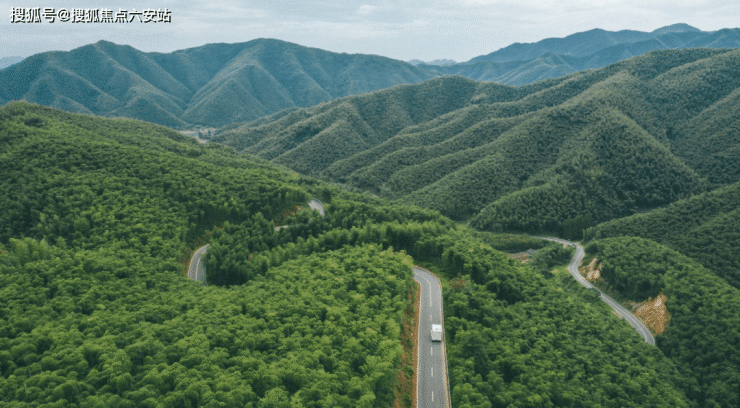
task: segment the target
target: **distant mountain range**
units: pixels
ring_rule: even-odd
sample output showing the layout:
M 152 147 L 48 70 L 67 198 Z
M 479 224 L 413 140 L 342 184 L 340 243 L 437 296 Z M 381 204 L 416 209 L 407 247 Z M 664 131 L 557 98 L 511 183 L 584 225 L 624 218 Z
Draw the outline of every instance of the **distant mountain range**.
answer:
M 279 114 L 247 124 L 223 129 L 214 140 L 308 174 L 433 209 L 458 220 L 470 219 L 473 225 L 486 230 L 559 231 L 576 222 L 586 225 L 661 206 L 705 190 L 740 180 L 740 140 L 737 135 L 737 108 L 740 95 L 740 50 L 714 50 L 702 49 L 656 51 L 596 70 L 590 70 L 521 87 L 478 82 L 459 77 L 438 78 L 421 84 L 400 86 L 366 95 L 347 97 L 314 107 Z
M 716 42 L 717 38 L 707 41 L 706 37 L 714 33 L 704 32 L 686 24 L 676 24 L 648 32 L 625 30 L 614 32 L 598 29 L 573 34 L 563 38 L 550 38 L 534 43 L 523 44 L 516 43 L 489 54 L 473 58 L 467 63 L 473 63 L 485 61 L 498 62 L 522 61 L 535 59 L 545 54 L 554 53 L 562 56 L 583 57 L 590 56 L 600 51 L 620 45 L 635 44 L 645 42 L 652 42 L 663 43 L 668 48 L 704 47 L 709 43 Z M 696 45 L 691 45 L 692 41 L 696 41 Z
M 404 62 L 378 56 L 339 54 L 275 40 L 261 39 L 239 44 L 212 44 L 170 53 L 146 53 L 133 48 L 102 41 L 67 52 L 48 52 L 32 56 L 22 62 L 0 72 L 0 102 L 22 99 L 72 112 L 136 118 L 176 128 L 184 128 L 194 125 L 218 126 L 237 121 L 247 121 L 288 108 L 311 106 L 342 96 L 365 93 L 403 83 L 418 83 L 431 78 L 432 74 Z
M 48 52 L 35 55 L 0 71 L 0 103 L 21 99 L 71 112 L 135 118 L 181 129 L 190 128 L 196 125 L 215 127 L 237 122 L 246 122 L 289 108 L 309 107 L 341 97 L 366 93 L 401 84 L 415 84 L 437 77 L 459 75 L 473 80 L 522 85 L 587 69 L 600 67 L 656 49 L 698 47 L 740 47 L 740 29 L 727 29 L 714 32 L 703 32 L 687 25 L 676 25 L 645 33 L 634 31 L 613 32 L 594 30 L 558 39 L 548 39 L 532 44 L 516 44 L 464 63 L 453 64 L 448 60 L 438 60 L 418 65 L 373 55 L 335 53 L 270 39 L 260 39 L 238 44 L 213 44 L 167 53 L 146 53 L 130 47 L 102 41 L 67 52 Z

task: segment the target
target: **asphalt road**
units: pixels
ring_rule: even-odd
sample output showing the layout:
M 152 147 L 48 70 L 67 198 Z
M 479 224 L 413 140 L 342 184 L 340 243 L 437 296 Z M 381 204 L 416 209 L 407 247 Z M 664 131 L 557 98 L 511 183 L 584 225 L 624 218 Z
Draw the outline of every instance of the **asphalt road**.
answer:
M 206 278 L 206 274 L 205 265 L 201 256 L 206 253 L 209 246 L 209 244 L 207 244 L 197 250 L 193 255 L 190 262 L 188 272 L 188 278 L 195 280 L 207 285 Z
M 197 250 L 192 256 L 188 271 L 188 278 L 198 281 L 207 286 L 205 266 L 204 262 L 202 260 L 202 255 L 206 253 L 209 246 L 209 244 L 207 244 Z M 316 198 L 312 198 L 308 203 L 309 207 L 319 212 L 323 218 L 325 215 L 325 210 L 322 202 Z M 275 231 L 279 231 L 284 228 L 288 228 L 288 225 L 275 227 Z
M 325 215 L 325 212 L 323 204 L 320 200 L 313 198 L 308 203 L 309 207 L 319 212 L 322 217 L 326 216 Z
M 447 372 L 446 350 L 444 342 L 432 342 L 431 337 L 431 324 L 440 324 L 444 326 L 441 285 L 437 277 L 428 271 L 417 267 L 413 269 L 414 279 L 421 285 L 420 300 L 418 344 L 417 375 L 417 408 L 450 407 L 449 382 Z
M 608 304 L 619 315 L 627 321 L 644 339 L 647 344 L 651 345 L 655 345 L 655 341 L 653 336 L 647 328 L 641 321 L 625 308 L 588 282 L 580 273 L 578 268 L 585 255 L 585 252 L 582 246 L 576 243 L 562 239 L 546 237 L 535 237 L 575 247 L 576 252 L 568 267 L 570 274 L 583 286 L 590 289 L 593 288 L 599 292 L 601 300 Z

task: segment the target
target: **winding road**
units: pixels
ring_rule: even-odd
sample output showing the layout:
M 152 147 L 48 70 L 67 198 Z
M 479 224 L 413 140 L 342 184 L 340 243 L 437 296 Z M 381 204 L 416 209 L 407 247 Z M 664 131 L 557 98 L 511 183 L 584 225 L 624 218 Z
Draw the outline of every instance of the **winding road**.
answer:
M 207 287 L 205 264 L 202 259 L 202 257 L 207 251 L 209 244 L 207 244 L 197 249 L 191 258 L 188 271 L 188 278 L 200 282 Z M 308 203 L 309 207 L 319 212 L 319 213 L 323 218 L 325 215 L 325 210 L 322 202 L 317 199 L 313 198 Z M 275 231 L 279 231 L 282 228 L 286 228 L 289 226 L 275 227 Z
M 568 267 L 570 273 L 580 284 L 586 288 L 598 291 L 601 300 L 608 304 L 615 312 L 626 320 L 644 339 L 647 344 L 655 346 L 655 340 L 652 334 L 640 320 L 630 312 L 603 292 L 588 282 L 580 273 L 578 268 L 585 255 L 584 248 L 577 243 L 557 238 L 547 237 L 534 237 L 575 247 L 576 251 Z
M 414 278 L 420 285 L 420 308 L 418 317 L 419 325 L 417 353 L 417 387 L 416 394 L 417 408 L 451 408 L 445 342 L 435 342 L 431 341 L 431 324 L 437 324 L 444 325 L 442 293 L 441 284 L 437 276 L 422 268 L 414 267 L 413 272 Z M 201 282 L 206 285 L 206 271 L 202 256 L 208 251 L 208 244 L 197 249 L 191 259 L 188 271 L 188 278 Z M 323 218 L 325 214 L 323 205 L 319 200 L 313 199 L 309 203 L 310 207 L 320 213 Z
M 437 324 L 444 325 L 441 284 L 437 276 L 422 268 L 413 267 L 414 279 L 421 285 L 420 300 L 418 342 L 417 349 L 418 353 L 417 364 L 417 382 L 416 399 L 418 408 L 444 407 L 449 408 L 450 404 L 449 382 L 447 372 L 446 348 L 445 341 L 435 343 L 431 339 L 431 324 Z
M 205 267 L 202 257 L 207 251 L 209 244 L 206 244 L 195 251 L 192 257 L 189 265 L 188 274 L 188 278 L 198 281 L 207 286 Z

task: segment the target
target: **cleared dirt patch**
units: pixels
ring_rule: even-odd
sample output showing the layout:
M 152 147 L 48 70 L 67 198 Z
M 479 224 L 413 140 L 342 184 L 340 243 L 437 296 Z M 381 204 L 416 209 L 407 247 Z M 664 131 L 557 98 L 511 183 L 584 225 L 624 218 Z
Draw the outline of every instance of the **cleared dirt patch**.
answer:
M 654 298 L 650 298 L 645 301 L 635 301 L 622 298 L 620 294 L 615 292 L 612 286 L 600 278 L 600 270 L 603 265 L 595 256 L 588 265 L 583 265 L 579 267 L 580 274 L 587 280 L 616 300 L 635 315 L 654 335 L 663 333 L 666 328 L 671 317 L 665 304 L 667 298 L 662 292 Z M 614 312 L 620 319 L 624 317 L 618 313 Z
M 665 330 L 671 317 L 665 304 L 668 298 L 661 292 L 658 296 L 653 299 L 652 298 L 640 304 L 634 314 L 643 321 L 644 324 L 655 334 L 660 334 Z
M 588 265 L 579 267 L 579 270 L 582 276 L 584 276 L 586 280 L 591 281 L 596 280 L 600 278 L 600 270 L 602 266 L 601 264 L 597 264 L 598 260 L 595 256 Z
M 519 261 L 523 263 L 527 263 L 530 257 L 529 253 L 523 252 L 522 253 L 508 254 L 507 255 L 511 258 Z

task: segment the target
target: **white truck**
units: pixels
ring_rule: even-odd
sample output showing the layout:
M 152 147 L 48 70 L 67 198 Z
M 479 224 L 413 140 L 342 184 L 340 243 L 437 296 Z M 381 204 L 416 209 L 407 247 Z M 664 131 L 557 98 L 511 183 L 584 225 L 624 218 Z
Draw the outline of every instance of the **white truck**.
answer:
M 431 337 L 432 341 L 442 341 L 443 337 L 443 332 L 442 325 L 434 324 L 432 324 L 431 333 Z

